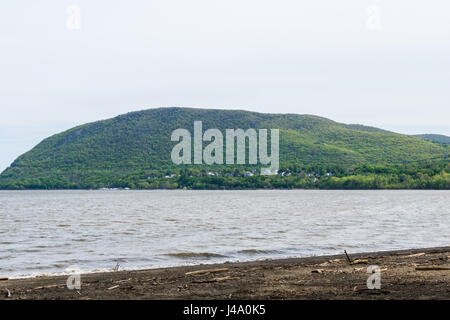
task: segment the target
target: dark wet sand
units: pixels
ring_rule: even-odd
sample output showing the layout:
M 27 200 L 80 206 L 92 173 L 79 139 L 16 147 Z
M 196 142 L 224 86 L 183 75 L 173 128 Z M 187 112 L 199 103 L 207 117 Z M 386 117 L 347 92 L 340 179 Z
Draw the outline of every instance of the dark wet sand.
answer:
M 0 281 L 0 299 L 445 299 L 450 300 L 450 247 L 432 248 L 365 253 L 350 255 L 351 260 L 360 259 L 359 263 L 350 264 L 344 254 L 340 255 L 233 263 L 166 268 L 136 271 L 122 271 L 81 275 L 81 290 L 69 290 L 66 285 L 67 276 L 60 276 Z M 368 265 L 378 265 L 381 270 L 381 289 L 368 290 L 366 283 L 368 276 L 367 269 Z

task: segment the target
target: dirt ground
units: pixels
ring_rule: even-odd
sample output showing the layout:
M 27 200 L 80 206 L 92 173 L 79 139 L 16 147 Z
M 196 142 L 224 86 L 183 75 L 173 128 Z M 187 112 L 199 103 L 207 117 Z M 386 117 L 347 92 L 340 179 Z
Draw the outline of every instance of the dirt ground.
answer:
M 207 265 L 202 265 L 134 271 L 122 271 L 81 275 L 81 289 L 68 290 L 66 283 L 68 276 L 43 277 L 28 279 L 0 280 L 0 299 L 193 299 L 445 299 L 450 300 L 450 247 L 353 254 L 349 254 L 351 264 L 345 255 L 328 256 Z M 367 289 L 367 278 L 374 275 L 367 272 L 370 265 L 378 265 L 380 272 L 381 289 Z

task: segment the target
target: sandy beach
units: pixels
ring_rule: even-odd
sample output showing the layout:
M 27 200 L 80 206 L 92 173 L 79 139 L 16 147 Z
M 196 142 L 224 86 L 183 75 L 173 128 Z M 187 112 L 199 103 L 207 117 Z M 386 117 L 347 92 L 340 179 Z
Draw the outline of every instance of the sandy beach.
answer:
M 56 276 L 8 280 L 0 280 L 0 299 L 193 299 L 450 299 L 450 247 L 433 248 L 349 254 L 350 261 L 345 255 L 324 256 L 232 263 L 165 268 L 135 271 L 120 271 L 105 273 L 81 274 L 81 290 L 67 288 L 67 276 Z M 370 265 L 379 266 L 381 289 L 368 289 L 367 280 L 371 275 L 366 271 Z

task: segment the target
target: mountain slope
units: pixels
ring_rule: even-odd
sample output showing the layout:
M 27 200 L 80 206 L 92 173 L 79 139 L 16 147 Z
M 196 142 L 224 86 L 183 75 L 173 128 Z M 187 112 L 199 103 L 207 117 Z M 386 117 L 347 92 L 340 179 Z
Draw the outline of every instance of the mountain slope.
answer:
M 421 138 L 413 137 L 362 126 L 341 124 L 328 119 L 310 115 L 286 114 L 265 114 L 245 111 L 227 110 L 212 110 L 174 107 L 153 109 L 128 113 L 111 119 L 90 123 L 73 128 L 45 139 L 31 150 L 18 158 L 0 176 L 0 188 L 7 186 L 38 187 L 43 180 L 50 179 L 57 182 L 51 185 L 65 187 L 107 181 L 109 177 L 126 177 L 151 173 L 155 171 L 166 172 L 178 168 L 170 160 L 171 150 L 176 143 L 170 141 L 172 131 L 178 128 L 186 128 L 193 134 L 193 123 L 198 120 L 203 121 L 203 131 L 209 128 L 219 128 L 223 133 L 227 129 L 280 128 L 280 166 L 296 165 L 301 166 L 312 165 L 333 167 L 337 166 L 388 165 L 414 162 L 431 159 L 439 159 L 448 154 L 448 149 L 444 146 L 429 142 Z
M 412 135 L 415 137 L 418 137 L 432 142 L 444 144 L 450 144 L 450 137 L 444 135 L 434 134 L 420 134 L 416 135 Z

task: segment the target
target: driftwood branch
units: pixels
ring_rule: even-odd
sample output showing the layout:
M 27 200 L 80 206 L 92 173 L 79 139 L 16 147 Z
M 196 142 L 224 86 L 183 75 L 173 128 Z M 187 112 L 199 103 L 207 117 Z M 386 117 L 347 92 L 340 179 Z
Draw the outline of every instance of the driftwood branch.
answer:
M 344 252 L 349 263 L 350 263 L 351 265 L 352 261 L 346 251 L 345 249 Z
M 227 276 L 225 277 L 220 277 L 206 280 L 194 281 L 192 282 L 195 283 L 207 283 L 220 282 L 230 280 L 235 280 L 239 279 L 239 277 L 235 277 Z
M 225 272 L 229 270 L 228 268 L 220 268 L 216 269 L 212 269 L 198 270 L 190 272 L 185 273 L 185 275 L 194 275 L 207 274 L 212 273 Z
M 450 267 L 432 266 L 418 266 L 420 267 L 416 267 L 415 270 L 420 271 L 439 271 L 450 270 Z

